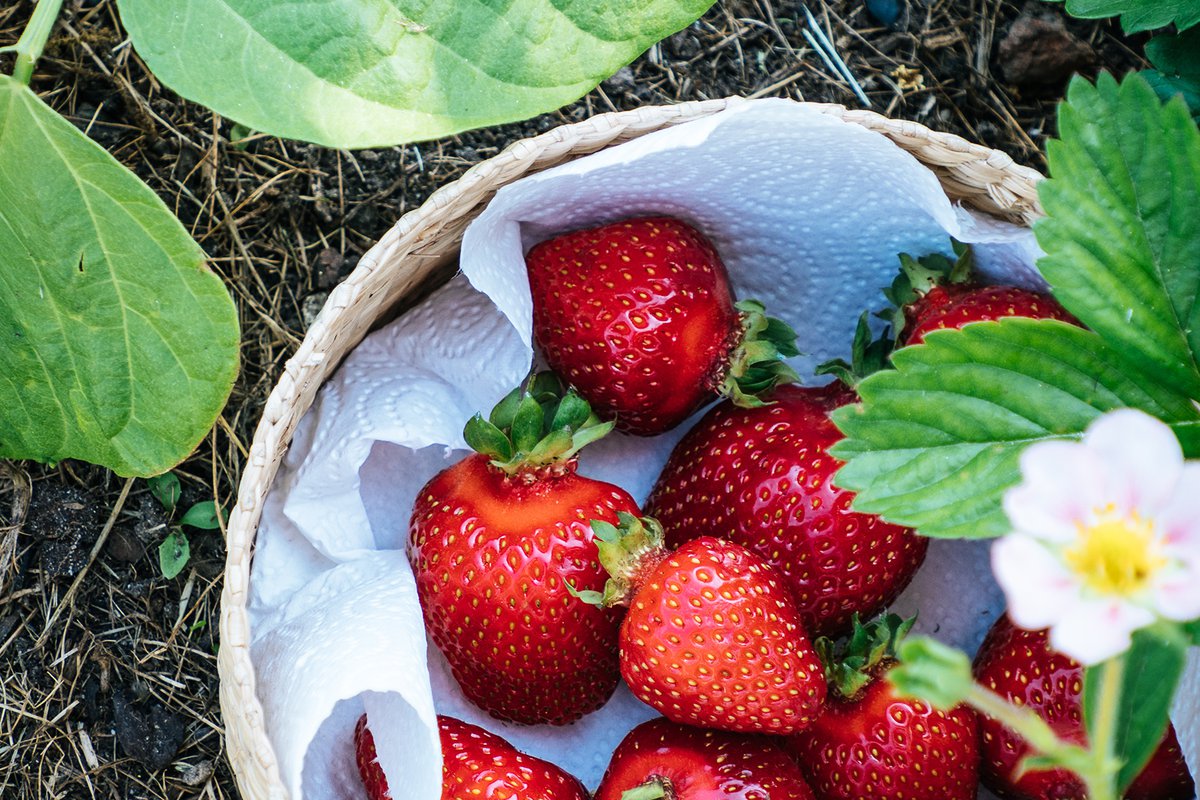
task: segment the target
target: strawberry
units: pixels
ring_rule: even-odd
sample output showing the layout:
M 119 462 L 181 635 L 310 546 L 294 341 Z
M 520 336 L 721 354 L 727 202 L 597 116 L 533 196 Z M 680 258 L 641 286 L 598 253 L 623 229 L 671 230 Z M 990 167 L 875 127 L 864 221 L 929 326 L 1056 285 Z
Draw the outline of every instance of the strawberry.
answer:
M 630 607 L 620 630 L 620 672 L 634 695 L 674 722 L 741 732 L 789 734 L 805 727 L 817 715 L 827 690 L 820 665 L 791 598 L 772 567 L 755 554 L 735 544 L 708 537 L 696 538 L 669 555 L 663 546 L 662 529 L 655 520 L 619 512 L 619 528 L 601 519 L 593 522 L 602 563 L 612 576 L 602 592 L 581 591 L 583 600 L 607 607 L 626 604 Z
M 468 423 L 464 436 L 477 452 L 436 475 L 419 493 L 411 519 L 409 551 L 428 632 L 445 656 L 466 697 L 496 717 L 524 723 L 566 724 L 602 706 L 618 684 L 617 649 L 618 614 L 575 602 L 566 585 L 599 589 L 607 576 L 597 562 L 589 519 L 617 520 L 617 512 L 638 513 L 634 499 L 619 487 L 577 475 L 575 452 L 611 429 L 611 423 L 601 424 L 573 391 L 563 396 L 555 378 L 545 373 L 501 401 L 487 421 L 478 415 Z
M 855 621 L 854 630 L 842 653 L 838 653 L 827 638 L 818 641 L 831 691 L 826 709 L 814 724 L 789 740 L 792 752 L 819 800 L 901 800 L 905 798 L 948 800 L 973 800 L 978 788 L 979 753 L 976 714 L 964 705 L 943 713 L 920 701 L 899 698 L 883 677 L 894 663 L 895 647 L 913 623 L 891 614 L 864 626 Z
M 593 800 L 766 800 L 813 800 L 813 795 L 799 770 L 773 738 L 728 733 L 688 727 L 659 718 L 638 725 L 622 741 L 615 751 Z
M 1079 744 L 1087 743 L 1082 708 L 1083 669 L 1076 661 L 1050 648 L 1047 632 L 1021 630 L 1003 614 L 989 631 L 975 659 L 973 669 L 976 681 L 1007 699 L 1036 711 L 1061 738 Z M 1017 778 L 1018 764 L 1031 751 L 1025 741 L 990 718 L 981 718 L 982 782 L 1000 797 L 1022 800 L 1085 800 L 1083 783 L 1066 769 L 1030 771 Z M 1169 726 L 1159 747 L 1124 796 L 1129 800 L 1193 800 L 1196 788 L 1188 772 L 1173 727 Z
M 718 393 L 733 397 L 738 403 L 755 404 L 753 395 L 796 376 L 778 357 L 796 355 L 795 333 L 782 322 L 766 318 L 762 305 L 752 301 L 734 304 L 726 270 L 712 244 L 697 230 L 676 219 L 650 216 L 567 233 L 534 246 L 526 257 L 533 307 L 533 334 L 550 367 L 572 384 L 603 418 L 616 418 L 619 429 L 650 436 L 674 427 Z
M 1048 318 L 1078 324 L 1077 320 L 1049 294 L 1012 286 L 984 286 L 973 273 L 974 262 L 971 248 L 954 241 L 955 262 L 937 253 L 916 259 L 906 254 L 900 255 L 901 271 L 885 294 L 895 307 L 892 322 L 898 342 L 907 345 L 920 344 L 931 330 L 958 329 L 972 322 L 990 321 L 1008 317 Z
M 906 335 L 906 344 L 919 344 L 930 331 L 942 329 L 959 329 L 972 322 L 996 320 L 1007 317 L 1025 317 L 1037 319 L 1055 319 L 1074 324 L 1080 323 L 1050 295 L 1017 287 L 989 286 L 971 289 L 915 317 Z
M 481 728 L 450 717 L 438 716 L 438 722 L 443 761 L 443 800 L 458 800 L 471 797 L 484 797 L 496 800 L 588 800 L 588 795 L 578 780 L 553 764 L 521 753 L 504 739 Z M 367 725 L 367 718 L 364 714 L 358 721 L 355 732 L 356 760 L 369 800 L 392 800 L 387 781 L 377 761 L 374 739 Z
M 814 636 L 843 633 L 855 612 L 862 616 L 877 614 L 903 590 L 924 560 L 928 541 L 911 530 L 849 509 L 854 493 L 835 487 L 833 477 L 842 464 L 827 453 L 842 436 L 828 416 L 832 410 L 856 400 L 855 393 L 839 381 L 819 388 L 781 386 L 764 396 L 769 405 L 744 409 L 724 401 L 708 412 L 675 447 L 647 502 L 647 513 L 660 520 L 673 547 L 702 534 L 711 534 L 751 549 L 778 569 L 784 583 L 793 594 L 806 629 Z

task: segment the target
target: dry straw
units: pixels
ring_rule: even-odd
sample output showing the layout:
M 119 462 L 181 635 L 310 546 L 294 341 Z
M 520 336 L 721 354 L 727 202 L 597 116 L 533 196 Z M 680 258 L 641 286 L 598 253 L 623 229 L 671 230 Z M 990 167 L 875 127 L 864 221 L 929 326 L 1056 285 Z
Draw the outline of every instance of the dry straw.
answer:
M 242 475 L 237 503 L 229 522 L 225 582 L 221 603 L 220 698 L 226 729 L 228 754 L 244 800 L 282 800 L 287 797 L 273 749 L 266 735 L 249 648 L 251 634 L 247 612 L 248 586 L 254 543 L 263 504 L 298 421 L 311 406 L 317 392 L 353 347 L 418 289 L 456 258 L 464 228 L 482 211 L 497 189 L 522 177 L 645 134 L 716 113 L 739 100 L 729 99 L 639 109 L 601 115 L 517 142 L 433 194 L 424 205 L 401 218 L 330 297 L 269 396 Z M 892 120 L 869 111 L 847 110 L 840 106 L 808 104 L 813 109 L 881 133 L 934 171 L 949 197 L 1022 225 L 1042 216 L 1035 189 L 1040 173 L 1015 164 L 1008 155 L 911 122 Z

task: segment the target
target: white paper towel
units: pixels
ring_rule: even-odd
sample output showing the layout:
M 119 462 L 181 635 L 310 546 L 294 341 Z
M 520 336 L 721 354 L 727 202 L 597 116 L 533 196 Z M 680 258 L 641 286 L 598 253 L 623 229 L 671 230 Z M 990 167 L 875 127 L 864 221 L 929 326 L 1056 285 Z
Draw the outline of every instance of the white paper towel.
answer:
M 1027 230 L 971 213 L 950 203 L 932 173 L 882 136 L 787 101 L 747 101 L 722 114 L 664 130 L 504 187 L 464 237 L 460 275 L 420 306 L 360 345 L 322 392 L 300 427 L 264 510 L 251 581 L 253 645 L 261 698 L 286 785 L 295 799 L 338 800 L 363 797 L 348 743 L 357 714 L 369 709 L 383 768 L 412 800 L 437 800 L 438 747 L 431 708 L 489 727 L 531 754 L 554 760 L 594 788 L 614 746 L 634 724 L 655 714 L 622 690 L 606 708 L 565 728 L 513 726 L 493 721 L 463 700 L 436 648 L 426 647 L 403 548 L 412 500 L 426 479 L 462 456 L 461 426 L 476 410 L 486 410 L 522 378 L 532 363 L 530 302 L 522 253 L 535 242 L 564 230 L 646 213 L 670 214 L 688 220 L 712 238 L 728 266 L 738 297 L 756 297 L 798 329 L 803 356 L 795 362 L 802 375 L 829 357 L 845 356 L 860 311 L 877 306 L 897 267 L 896 253 L 948 252 L 948 235 L 979 244 L 976 255 L 984 272 L 1008 283 L 1037 284 L 1036 244 Z M 896 609 L 921 612 L 920 628 L 954 645 L 973 650 L 1003 605 L 988 569 L 986 543 L 933 542 L 925 565 Z M 641 501 L 684 427 L 653 440 L 614 435 L 586 449 L 580 471 L 621 485 Z M 1196 727 L 1196 691 L 1180 704 L 1177 719 Z M 1198 736 L 1180 730 L 1196 771 Z

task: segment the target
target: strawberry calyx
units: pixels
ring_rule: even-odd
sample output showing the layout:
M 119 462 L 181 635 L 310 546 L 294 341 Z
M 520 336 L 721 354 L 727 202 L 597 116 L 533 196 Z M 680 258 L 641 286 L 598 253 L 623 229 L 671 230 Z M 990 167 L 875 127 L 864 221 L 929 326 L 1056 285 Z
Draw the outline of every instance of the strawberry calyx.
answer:
M 575 456 L 581 448 L 601 438 L 613 429 L 613 421 L 603 422 L 593 413 L 589 404 L 572 389 L 565 390 L 560 379 L 548 370 L 531 375 L 525 384 L 514 389 L 494 407 L 486 420 L 480 413 L 473 416 L 464 427 L 463 437 L 472 449 L 491 458 L 490 465 L 510 475 L 520 476 L 530 481 L 573 469 Z
M 872 680 L 885 671 L 897 660 L 897 648 L 917 620 L 915 616 L 906 620 L 895 614 L 882 615 L 864 625 L 855 613 L 852 632 L 840 648 L 830 638 L 822 637 L 814 641 L 814 647 L 824 666 L 827 683 L 831 690 L 846 700 L 854 700 Z
M 719 394 L 730 399 L 736 405 L 748 408 L 758 407 L 768 404 L 758 397 L 778 385 L 799 381 L 799 374 L 781 359 L 801 355 L 796 346 L 796 332 L 788 324 L 777 318 L 767 316 L 765 306 L 757 300 L 743 300 L 734 305 L 739 314 L 740 329 L 738 339 L 731 353 L 727 370 L 718 387 Z
M 601 520 L 592 520 L 591 525 L 599 554 L 599 562 L 610 576 L 602 592 L 589 590 L 579 591 L 568 585 L 571 594 L 587 603 L 607 608 L 627 604 L 639 585 L 642 577 L 647 574 L 667 556 L 663 527 L 652 517 L 638 517 L 627 512 L 618 512 L 618 525 Z
M 850 363 L 841 358 L 822 363 L 815 370 L 815 375 L 832 375 L 851 388 L 855 388 L 863 379 L 889 366 L 888 360 L 895 345 L 895 338 L 890 332 L 890 328 L 886 328 L 879 338 L 873 339 L 869 325 L 869 312 L 863 312 L 858 321 L 852 347 L 852 357 Z
M 954 260 L 937 252 L 917 258 L 905 253 L 899 254 L 900 270 L 890 287 L 883 289 L 884 295 L 892 305 L 891 309 L 881 312 L 880 316 L 890 323 L 895 339 L 899 340 L 911 320 L 914 307 L 937 290 L 971 283 L 974 278 L 974 253 L 968 245 L 952 239 L 951 243 L 955 256 Z
M 669 779 L 659 776 L 651 776 L 646 783 L 623 792 L 620 800 L 676 800 L 677 796 Z

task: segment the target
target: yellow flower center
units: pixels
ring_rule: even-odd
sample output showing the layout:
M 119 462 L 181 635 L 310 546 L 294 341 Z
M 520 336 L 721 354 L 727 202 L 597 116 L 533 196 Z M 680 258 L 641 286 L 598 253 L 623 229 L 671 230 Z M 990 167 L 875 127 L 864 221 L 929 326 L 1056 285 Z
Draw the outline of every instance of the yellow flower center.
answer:
M 1115 514 L 1113 506 L 1097 510 L 1097 522 L 1089 526 L 1079 524 L 1077 542 L 1064 551 L 1066 563 L 1083 581 L 1086 586 L 1101 594 L 1131 597 L 1147 589 L 1153 576 L 1169 562 L 1163 555 L 1153 522 L 1143 518 L 1135 512 L 1123 517 Z

